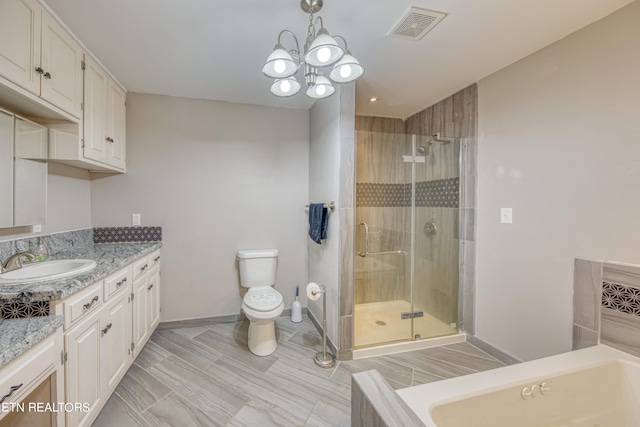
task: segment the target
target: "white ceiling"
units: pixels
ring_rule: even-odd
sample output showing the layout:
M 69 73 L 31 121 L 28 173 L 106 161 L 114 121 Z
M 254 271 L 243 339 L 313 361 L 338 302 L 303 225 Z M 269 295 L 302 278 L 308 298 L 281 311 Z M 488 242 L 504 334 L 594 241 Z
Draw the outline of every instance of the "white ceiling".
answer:
M 357 81 L 356 108 L 358 114 L 405 118 L 498 70 L 546 46 L 632 2 L 628 0 L 325 0 L 320 14 L 329 33 L 344 36 L 352 53 L 366 68 L 365 75 Z M 269 93 L 270 80 L 261 74 L 262 64 L 273 48 L 280 30 L 291 29 L 303 44 L 309 17 L 299 8 L 299 0 L 108 0 L 45 0 L 48 5 L 129 91 L 292 108 L 309 108 L 313 102 L 302 93 L 287 99 L 277 99 Z M 407 11 L 410 5 L 448 13 L 447 17 L 420 41 L 410 41 L 386 37 L 387 33 Z M 367 101 L 373 95 L 380 99 L 375 104 Z

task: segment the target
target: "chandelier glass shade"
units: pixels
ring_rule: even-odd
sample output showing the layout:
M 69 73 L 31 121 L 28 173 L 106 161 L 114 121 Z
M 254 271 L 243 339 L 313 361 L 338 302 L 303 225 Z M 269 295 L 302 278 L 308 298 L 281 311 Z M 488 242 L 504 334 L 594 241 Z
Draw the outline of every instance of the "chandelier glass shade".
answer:
M 300 68 L 304 68 L 304 77 L 307 88 L 305 92 L 308 97 L 316 99 L 323 98 L 330 96 L 336 91 L 332 83 L 346 83 L 354 81 L 364 73 L 364 68 L 347 49 L 346 40 L 340 36 L 331 36 L 323 24 L 322 17 L 318 17 L 314 20 L 313 14 L 322 8 L 322 1 L 316 0 L 302 0 L 301 6 L 304 11 L 309 13 L 309 22 L 307 40 L 302 50 L 299 45 L 298 40 L 294 33 L 288 30 L 281 31 L 278 37 L 278 41 L 262 68 L 262 72 L 265 76 L 274 79 L 270 89 L 272 94 L 278 97 L 287 97 L 292 96 L 299 92 L 302 86 L 294 76 Z M 281 39 L 284 34 L 290 35 L 295 43 L 295 47 L 290 49 L 285 48 Z M 337 39 L 342 41 L 344 48 L 339 44 Z

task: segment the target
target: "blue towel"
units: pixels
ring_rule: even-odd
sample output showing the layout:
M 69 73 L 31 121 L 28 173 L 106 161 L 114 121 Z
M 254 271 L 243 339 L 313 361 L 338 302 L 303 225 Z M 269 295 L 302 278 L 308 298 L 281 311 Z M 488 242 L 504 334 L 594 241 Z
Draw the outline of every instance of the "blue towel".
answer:
M 328 222 L 328 212 L 323 203 L 317 203 L 315 204 L 310 204 L 309 209 L 309 236 L 315 243 L 321 244 L 321 240 L 326 238 Z

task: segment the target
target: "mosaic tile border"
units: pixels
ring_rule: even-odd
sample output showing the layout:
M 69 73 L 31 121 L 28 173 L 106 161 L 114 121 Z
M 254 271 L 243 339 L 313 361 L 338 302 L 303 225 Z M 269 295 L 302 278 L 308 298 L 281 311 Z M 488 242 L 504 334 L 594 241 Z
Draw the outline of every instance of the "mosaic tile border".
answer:
M 624 285 L 617 283 L 603 281 L 602 286 L 602 306 L 614 310 L 631 315 L 640 316 L 640 289 L 633 287 Z
M 0 319 L 10 319 L 27 318 L 49 316 L 50 312 L 50 305 L 48 301 L 36 301 L 32 302 L 0 302 Z
M 364 183 L 356 183 L 356 207 L 403 207 L 410 206 L 411 198 L 411 184 Z
M 396 184 L 374 183 L 356 183 L 356 207 L 409 207 L 411 204 L 411 183 Z M 459 208 L 459 199 L 460 181 L 459 177 L 445 179 L 416 182 L 416 207 L 434 207 Z
M 153 227 L 111 227 L 93 228 L 93 239 L 94 243 L 112 243 L 135 242 L 162 241 L 162 227 L 158 226 Z

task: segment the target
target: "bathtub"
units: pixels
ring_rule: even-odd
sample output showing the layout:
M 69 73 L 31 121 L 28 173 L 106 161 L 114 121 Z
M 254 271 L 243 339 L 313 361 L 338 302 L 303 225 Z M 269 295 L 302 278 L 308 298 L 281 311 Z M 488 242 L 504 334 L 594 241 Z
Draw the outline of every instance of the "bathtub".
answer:
M 483 372 L 403 389 L 396 391 L 427 427 L 636 427 L 640 426 L 640 358 L 604 345 L 589 348 Z

